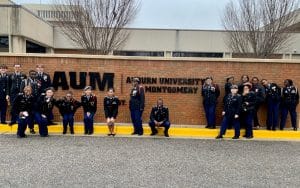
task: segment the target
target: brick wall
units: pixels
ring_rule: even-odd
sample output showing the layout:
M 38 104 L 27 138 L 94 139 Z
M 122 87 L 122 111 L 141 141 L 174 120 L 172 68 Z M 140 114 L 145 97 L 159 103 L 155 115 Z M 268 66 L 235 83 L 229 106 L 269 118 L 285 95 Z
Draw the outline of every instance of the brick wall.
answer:
M 260 78 L 265 78 L 277 83 L 282 86 L 284 79 L 289 78 L 293 79 L 296 85 L 299 85 L 300 77 L 300 62 L 291 60 L 267 60 L 245 59 L 177 59 L 151 58 L 138 58 L 94 56 L 68 55 L 16 55 L 2 54 L 0 57 L 0 62 L 9 66 L 11 72 L 14 63 L 20 63 L 23 67 L 23 72 L 27 73 L 31 69 L 35 69 L 35 64 L 45 64 L 45 71 L 50 74 L 52 78 L 55 71 L 65 71 L 68 78 L 68 72 L 73 71 L 78 72 L 99 72 L 101 76 L 105 73 L 114 73 L 114 86 L 116 90 L 116 95 L 122 100 L 126 100 L 125 105 L 120 106 L 118 120 L 118 122 L 130 122 L 130 116 L 128 108 L 129 94 L 131 84 L 126 83 L 126 78 L 135 76 L 157 78 L 204 78 L 207 76 L 213 76 L 214 80 L 221 87 L 221 95 L 217 110 L 217 121 L 219 125 L 221 120 L 222 100 L 224 93 L 224 88 L 225 78 L 229 75 L 235 76 L 237 83 L 243 73 L 251 77 L 256 76 Z M 173 124 L 196 125 L 203 125 L 206 123 L 202 105 L 201 90 L 201 83 L 197 85 L 168 85 L 172 87 L 187 87 L 198 88 L 197 94 L 167 93 L 146 93 L 146 108 L 143 116 L 144 122 L 148 121 L 151 108 L 159 97 L 163 97 L 165 105 L 169 107 L 170 113 L 170 119 Z M 106 94 L 106 92 L 98 90 L 98 87 L 94 92 L 98 98 L 98 111 L 96 117 L 96 122 L 104 122 L 103 103 L 103 98 Z M 266 110 L 264 106 L 260 111 L 260 115 L 261 124 L 265 124 L 266 114 Z M 69 89 L 74 92 L 75 98 L 79 100 L 83 90 L 77 90 Z M 82 121 L 82 110 L 80 109 L 76 115 L 76 121 Z M 63 91 L 59 88 L 55 95 L 57 98 L 63 96 L 66 91 Z M 55 120 L 60 121 L 57 109 L 55 109 Z M 146 86 L 165 86 L 158 83 L 153 85 L 149 84 L 143 84 Z M 87 79 L 87 86 L 89 83 L 89 79 Z

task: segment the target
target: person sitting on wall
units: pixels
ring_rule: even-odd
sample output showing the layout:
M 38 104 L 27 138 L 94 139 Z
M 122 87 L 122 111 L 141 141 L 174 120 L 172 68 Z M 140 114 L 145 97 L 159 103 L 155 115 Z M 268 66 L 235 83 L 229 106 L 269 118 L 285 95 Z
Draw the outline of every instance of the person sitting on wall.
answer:
M 109 131 L 108 137 L 109 136 L 115 136 L 114 124 L 118 114 L 119 99 L 114 94 L 114 89 L 109 87 L 108 94 L 104 99 L 104 103 L 103 101 L 104 107 L 105 116 L 106 118 Z
M 163 105 L 163 101 L 160 97 L 157 101 L 157 105 L 153 107 L 151 111 L 149 125 L 151 129 L 152 133 L 150 135 L 152 136 L 157 134 L 158 132 L 156 128 L 161 127 L 165 127 L 164 133 L 165 137 L 169 137 L 168 131 L 170 127 L 169 115 L 169 111 L 167 107 Z

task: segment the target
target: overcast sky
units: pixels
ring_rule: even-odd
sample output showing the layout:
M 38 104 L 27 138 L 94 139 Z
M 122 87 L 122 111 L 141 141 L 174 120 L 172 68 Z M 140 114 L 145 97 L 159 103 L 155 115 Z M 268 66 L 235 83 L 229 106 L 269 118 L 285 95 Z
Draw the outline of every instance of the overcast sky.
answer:
M 215 30 L 222 29 L 221 20 L 223 9 L 226 3 L 230 0 L 141 0 L 141 8 L 135 20 L 130 27 L 143 28 L 161 28 L 184 29 L 210 29 Z M 51 3 L 53 0 L 15 0 L 13 1 L 19 4 L 28 3 Z

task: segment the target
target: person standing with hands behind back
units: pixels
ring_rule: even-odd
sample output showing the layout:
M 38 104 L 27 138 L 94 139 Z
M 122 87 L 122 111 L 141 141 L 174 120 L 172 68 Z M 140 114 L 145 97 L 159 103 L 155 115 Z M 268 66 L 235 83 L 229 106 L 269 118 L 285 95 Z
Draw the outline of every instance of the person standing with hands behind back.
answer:
M 115 134 L 114 126 L 115 120 L 117 117 L 118 112 L 119 100 L 114 94 L 114 89 L 109 87 L 108 94 L 104 99 L 104 103 L 103 101 L 104 106 L 105 116 L 106 118 L 109 131 L 108 137 L 109 136 L 115 136 L 116 132 Z
M 142 119 L 142 115 L 144 110 L 145 104 L 145 98 L 143 85 L 142 87 L 139 82 L 140 82 L 139 78 L 133 78 L 133 86 L 130 93 L 130 98 L 129 105 L 131 116 L 132 122 L 134 127 L 134 131 L 131 135 L 138 134 L 139 136 L 143 135 Z
M 92 90 L 91 86 L 88 86 L 84 88 L 84 94 L 81 98 L 81 105 L 83 106 L 84 114 L 84 134 L 92 135 L 94 131 L 94 126 L 93 128 L 94 120 L 94 116 L 97 110 L 97 98 L 93 93 L 92 95 Z

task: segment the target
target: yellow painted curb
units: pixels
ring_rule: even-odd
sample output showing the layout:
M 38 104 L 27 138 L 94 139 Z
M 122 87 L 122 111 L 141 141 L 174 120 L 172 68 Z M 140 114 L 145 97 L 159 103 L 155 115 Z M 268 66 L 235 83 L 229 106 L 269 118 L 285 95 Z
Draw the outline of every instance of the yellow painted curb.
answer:
M 170 136 L 175 137 L 185 137 L 206 138 L 214 138 L 219 134 L 219 129 L 192 128 L 170 127 L 169 132 Z M 278 130 L 277 131 L 259 130 L 254 130 L 254 138 L 263 139 L 277 139 L 300 140 L 300 131 L 292 131 L 286 130 L 282 131 Z M 133 127 L 129 124 L 124 125 L 116 125 L 115 128 L 116 134 L 121 135 L 130 135 L 133 131 Z M 0 124 L 0 134 L 16 134 L 17 129 L 17 125 L 10 126 L 6 125 Z M 108 128 L 104 123 L 99 125 L 94 125 L 94 135 L 106 135 L 108 132 Z M 48 126 L 49 133 L 58 134 L 62 133 L 63 130 L 62 125 L 55 125 L 53 126 Z M 84 133 L 84 128 L 82 124 L 76 124 L 74 127 L 75 134 L 79 135 Z M 234 136 L 234 130 L 227 130 L 224 138 L 230 138 Z M 148 136 L 151 132 L 150 128 L 144 125 L 144 134 Z M 163 136 L 163 132 L 164 128 L 159 128 L 159 135 Z M 35 131 L 38 132 L 38 127 L 39 126 L 35 125 Z M 246 132 L 241 129 L 241 136 Z M 29 131 L 27 128 L 27 132 Z

